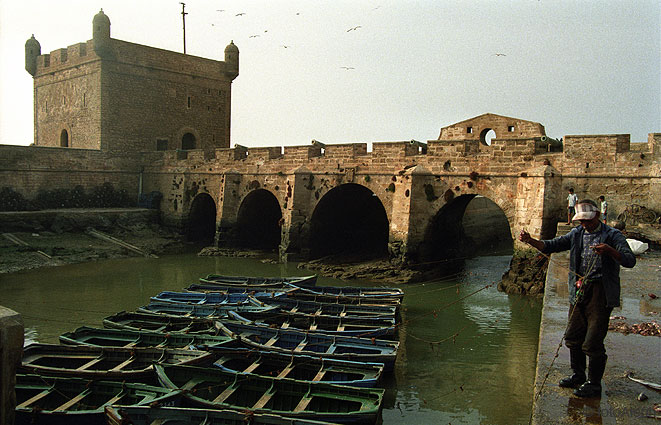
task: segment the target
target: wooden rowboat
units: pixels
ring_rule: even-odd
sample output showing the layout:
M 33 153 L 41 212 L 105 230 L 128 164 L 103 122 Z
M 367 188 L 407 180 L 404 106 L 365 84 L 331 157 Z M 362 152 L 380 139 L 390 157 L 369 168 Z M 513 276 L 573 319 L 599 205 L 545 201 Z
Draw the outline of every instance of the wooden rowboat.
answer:
M 296 418 L 312 419 L 340 423 L 375 423 L 380 412 L 384 390 L 351 387 L 283 378 L 266 378 L 261 376 L 231 373 L 216 369 L 182 366 L 157 365 L 156 369 L 159 380 L 164 387 L 174 389 L 182 389 L 185 397 L 198 406 L 211 409 L 234 409 L 259 413 L 267 413 Z
M 207 347 L 218 347 L 228 343 L 233 340 L 226 336 L 198 334 L 168 333 L 145 331 L 139 331 L 119 329 L 108 329 L 87 327 L 83 326 L 74 331 L 65 333 L 58 338 L 62 344 L 122 347 L 146 347 L 169 348 L 198 349 L 206 350 Z
M 232 410 L 215 410 L 175 407 L 123 406 L 105 406 L 105 413 L 108 425 L 156 425 L 160 424 L 167 425 L 333 425 L 327 422 L 283 417 L 278 415 L 249 413 Z
M 248 304 L 236 305 L 212 304 L 206 305 L 160 302 L 152 301 L 147 305 L 138 308 L 136 312 L 176 316 L 190 316 L 194 317 L 214 319 L 228 317 L 229 312 L 236 312 L 249 319 L 260 319 L 268 317 L 278 313 L 279 309 L 278 307 L 267 305 L 258 302 L 259 305 Z
M 105 425 L 104 406 L 112 405 L 137 406 L 142 405 L 159 406 L 178 406 L 181 399 L 181 392 L 170 389 L 142 384 L 113 381 L 92 381 L 85 379 L 16 374 L 16 407 L 15 424 L 90 425 Z
M 276 352 L 258 351 L 250 348 L 234 347 L 215 347 L 209 349 L 218 357 L 213 365 L 228 372 L 244 374 L 253 374 L 266 377 L 287 378 L 305 381 L 322 382 L 332 384 L 371 388 L 376 386 L 383 372 L 384 367 L 383 363 L 365 363 L 334 359 L 329 359 L 300 355 L 294 355 Z
M 392 371 L 400 342 L 365 338 L 338 336 L 316 333 L 309 333 L 293 330 L 277 329 L 231 321 L 218 322 L 219 330 L 226 335 L 239 340 L 243 343 L 258 350 L 282 352 L 292 355 L 307 355 L 316 357 L 364 362 L 384 363 L 384 371 Z
M 138 379 L 147 377 L 153 374 L 153 366 L 157 363 L 197 365 L 212 364 L 213 356 L 210 352 L 203 351 L 180 349 L 103 347 L 62 345 L 33 343 L 24 348 L 21 370 L 48 376 L 62 376 L 79 377 L 91 379 Z
M 255 295 L 256 299 L 267 304 L 279 307 L 282 310 L 293 314 L 298 313 L 320 315 L 330 315 L 340 317 L 373 318 L 395 318 L 397 310 L 394 305 L 372 305 L 350 304 L 328 303 L 302 300 L 288 297 L 280 297 L 274 298 Z
M 231 276 L 214 274 L 210 274 L 205 277 L 199 279 L 200 282 L 214 284 L 219 284 L 227 286 L 242 286 L 265 287 L 274 287 L 283 286 L 284 283 L 292 283 L 301 286 L 312 286 L 316 285 L 317 277 L 316 275 L 297 277 L 257 277 Z
M 390 337 L 395 335 L 395 318 L 369 318 L 341 317 L 325 315 L 299 314 L 293 314 L 286 312 L 282 312 L 256 321 L 252 321 L 241 316 L 240 314 L 230 311 L 227 317 L 245 323 L 272 328 L 291 329 L 312 333 L 322 333 L 330 335 L 366 337 L 364 338 L 379 337 Z M 218 318 L 221 322 L 226 319 Z
M 142 330 L 170 333 L 170 332 L 217 335 L 219 331 L 215 321 L 207 319 L 169 316 L 156 314 L 135 312 L 127 312 L 123 311 L 103 319 L 103 324 L 106 328 L 134 330 L 139 331 L 144 331 Z
M 251 298 L 249 294 L 243 293 L 200 292 L 189 292 L 164 291 L 149 299 L 154 302 L 161 302 L 204 305 L 234 305 L 255 304 L 254 298 Z M 256 297 L 275 298 L 285 296 L 287 292 L 259 292 L 252 295 Z

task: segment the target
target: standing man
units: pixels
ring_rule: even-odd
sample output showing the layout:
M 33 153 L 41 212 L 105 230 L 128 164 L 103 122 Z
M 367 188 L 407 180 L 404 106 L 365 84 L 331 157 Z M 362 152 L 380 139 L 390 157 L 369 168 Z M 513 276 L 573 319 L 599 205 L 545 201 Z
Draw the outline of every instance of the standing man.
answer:
M 605 202 L 605 198 L 603 195 L 599 197 L 600 203 L 600 210 L 601 220 L 602 220 L 605 225 L 607 221 L 607 215 L 608 205 L 606 201 Z
M 567 224 L 571 224 L 572 219 L 571 219 L 575 214 L 575 206 L 578 200 L 577 196 L 574 192 L 574 188 L 569 188 L 569 194 L 567 198 L 568 204 L 568 220 Z
M 602 223 L 599 218 L 597 205 L 594 201 L 588 199 L 579 201 L 576 206 L 577 212 L 572 220 L 578 220 L 580 224 L 565 235 L 549 240 L 539 240 L 532 238 L 528 232 L 522 229 L 518 239 L 532 246 L 543 253 L 550 253 L 570 250 L 570 269 L 568 283 L 570 308 L 568 323 L 565 335 L 565 344 L 570 352 L 570 364 L 574 374 L 560 380 L 559 387 L 576 388 L 574 395 L 581 397 L 601 397 L 601 382 L 607 358 L 604 343 L 612 309 L 620 305 L 620 266 L 631 268 L 637 263 L 635 257 L 621 232 Z M 586 378 L 586 356 L 589 357 L 588 373 Z

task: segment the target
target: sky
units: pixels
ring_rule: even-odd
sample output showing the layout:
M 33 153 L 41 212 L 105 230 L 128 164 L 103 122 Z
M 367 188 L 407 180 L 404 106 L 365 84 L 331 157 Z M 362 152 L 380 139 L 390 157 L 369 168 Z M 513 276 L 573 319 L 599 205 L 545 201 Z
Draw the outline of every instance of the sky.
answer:
M 231 146 L 238 144 L 250 147 L 304 145 L 315 139 L 328 144 L 344 143 L 438 139 L 441 128 L 484 113 L 493 113 L 542 123 L 549 137 L 585 134 L 631 134 L 631 142 L 646 142 L 648 133 L 661 132 L 661 3 L 657 0 L 510 0 L 185 0 L 187 54 L 224 61 L 224 48 L 232 39 L 240 51 L 240 73 L 232 85 Z M 42 54 L 92 39 L 92 18 L 102 8 L 111 21 L 111 38 L 183 52 L 182 7 L 178 0 L 0 0 L 0 144 L 27 145 L 33 142 L 33 78 L 24 69 L 24 45 L 33 33 L 40 43 Z

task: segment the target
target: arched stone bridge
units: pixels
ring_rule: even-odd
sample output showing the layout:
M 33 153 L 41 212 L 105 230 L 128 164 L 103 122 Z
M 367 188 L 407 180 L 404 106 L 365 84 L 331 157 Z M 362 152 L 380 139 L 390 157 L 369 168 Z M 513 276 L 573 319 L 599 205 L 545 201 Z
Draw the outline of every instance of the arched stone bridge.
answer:
M 443 256 L 464 254 L 502 237 L 492 231 L 499 226 L 508 229 L 509 244 L 523 227 L 536 236 L 552 237 L 558 221 L 566 219 L 565 205 L 568 187 L 574 187 L 579 196 L 594 198 L 606 193 L 612 211 L 623 209 L 626 204 L 635 201 L 659 210 L 661 134 L 650 134 L 648 142 L 632 147 L 628 135 L 566 136 L 562 142 L 546 138 L 541 124 L 490 114 L 486 114 L 442 129 L 439 139 L 421 143 L 415 141 L 375 142 L 370 153 L 365 143 L 284 147 L 217 149 L 212 155 L 201 151 L 184 151 L 149 154 L 143 174 L 143 191 L 158 190 L 165 194 L 161 209 L 167 223 L 184 226 L 193 237 L 213 237 L 221 245 L 278 248 L 283 257 L 312 258 L 353 251 L 383 254 L 413 263 L 433 260 Z M 497 226 L 486 226 L 478 232 L 483 238 L 468 245 L 463 243 L 461 219 L 470 201 L 478 196 L 490 211 L 499 211 L 492 220 Z M 496 134 L 491 140 L 486 139 L 490 130 Z

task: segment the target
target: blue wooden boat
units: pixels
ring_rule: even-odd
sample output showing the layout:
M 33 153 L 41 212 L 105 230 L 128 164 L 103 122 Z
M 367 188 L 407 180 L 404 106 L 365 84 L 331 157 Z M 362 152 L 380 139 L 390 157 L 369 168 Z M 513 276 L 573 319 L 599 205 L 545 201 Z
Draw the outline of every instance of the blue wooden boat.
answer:
M 303 287 L 285 283 L 281 286 L 276 286 L 268 288 L 247 285 L 241 286 L 232 286 L 216 283 L 208 283 L 203 282 L 192 284 L 185 289 L 194 292 L 248 293 L 267 292 L 280 292 L 287 291 L 286 297 L 297 299 L 331 303 L 373 305 L 384 305 L 399 306 L 403 297 L 403 291 L 398 288 L 360 288 L 342 287 Z
M 326 315 L 341 317 L 372 318 L 395 318 L 397 311 L 396 306 L 392 305 L 345 304 L 309 301 L 292 298 L 287 296 L 281 297 L 272 297 L 256 295 L 254 297 L 260 301 L 278 307 L 283 311 L 293 314 L 303 314 Z
M 184 407 L 118 406 L 105 406 L 105 413 L 108 425 L 156 425 L 160 424 L 165 425 L 331 425 L 333 424 L 313 420 L 283 417 L 278 415 L 241 412 L 234 410 L 214 410 Z
M 317 333 L 323 333 L 331 335 L 353 336 L 369 338 L 374 337 L 389 337 L 395 335 L 395 318 L 364 318 L 329 316 L 329 315 L 294 314 L 283 312 L 276 314 L 254 321 L 249 320 L 234 312 L 229 312 L 228 317 L 235 320 L 260 326 L 264 326 L 272 328 L 289 329 L 299 330 L 304 332 Z M 219 320 L 223 321 L 223 317 Z
M 291 283 L 300 286 L 312 286 L 316 285 L 317 277 L 316 275 L 293 277 L 257 277 L 233 276 L 213 274 L 210 274 L 205 277 L 198 280 L 203 283 L 218 284 L 226 286 L 241 286 L 266 287 L 276 287 L 283 286 L 284 283 Z
M 293 355 L 277 352 L 257 351 L 250 348 L 220 346 L 208 348 L 218 357 L 214 365 L 226 371 L 241 374 L 254 374 L 267 377 L 286 378 L 300 380 L 361 387 L 375 387 L 379 380 L 384 368 L 383 363 L 371 363 L 357 362 L 335 359 L 329 359 L 300 355 Z
M 172 316 L 189 316 L 202 318 L 215 319 L 228 317 L 229 312 L 236 312 L 249 319 L 262 319 L 278 313 L 279 308 L 261 303 L 234 305 L 215 304 L 205 305 L 176 303 L 160 302 L 151 301 L 148 305 L 140 307 L 135 311 L 143 313 L 158 314 Z
M 361 362 L 384 363 L 384 371 L 392 371 L 395 363 L 399 342 L 371 338 L 364 338 L 329 335 L 321 333 L 310 333 L 296 330 L 278 329 L 242 323 L 234 321 L 218 322 L 219 331 L 223 334 L 239 340 L 243 343 L 258 350 L 282 352 L 292 355 L 307 355 L 316 357 L 347 360 Z
M 361 388 L 282 378 L 267 378 L 255 375 L 230 373 L 222 370 L 187 366 L 156 365 L 156 369 L 159 380 L 164 387 L 184 390 L 183 395 L 194 404 L 209 409 L 231 409 L 299 418 L 310 419 L 341 423 L 375 423 L 380 413 L 384 390 Z
M 154 364 L 158 363 L 200 365 L 210 365 L 213 361 L 213 356 L 210 352 L 185 349 L 174 349 L 131 347 L 133 348 L 112 347 L 78 346 L 34 343 L 24 348 L 22 361 L 20 369 L 25 372 L 49 376 L 67 376 L 94 379 L 119 379 L 134 380 L 152 376 Z
M 259 305 L 249 294 L 245 293 L 200 292 L 189 292 L 164 291 L 149 299 L 155 302 L 164 302 L 180 304 L 215 305 L 242 305 L 246 304 Z M 259 292 L 252 295 L 255 297 L 263 297 L 268 299 L 281 297 L 286 295 L 286 292 Z
M 181 317 L 158 314 L 123 311 L 103 319 L 103 325 L 105 328 L 118 329 L 125 329 L 137 331 L 149 331 L 169 333 L 173 332 L 189 334 L 204 334 L 217 335 L 219 332 L 216 321 L 208 319 L 204 319 L 196 317 Z
M 234 341 L 227 336 L 198 334 L 187 334 L 174 332 L 166 333 L 161 332 L 95 328 L 83 326 L 71 332 L 64 333 L 59 337 L 60 343 L 72 345 L 86 345 L 120 347 L 149 347 L 195 349 L 206 350 L 210 347 L 218 347 Z
M 136 383 L 113 381 L 92 381 L 80 378 L 48 377 L 37 375 L 16 374 L 16 398 L 15 425 L 39 424 L 60 425 L 106 425 L 104 407 L 111 405 L 134 406 L 146 405 L 155 406 L 179 406 L 182 397 L 180 391 Z

